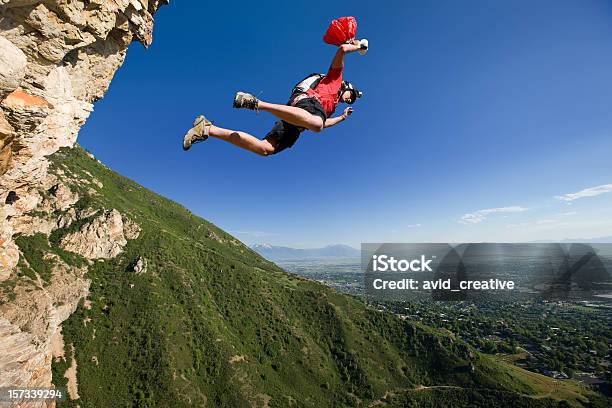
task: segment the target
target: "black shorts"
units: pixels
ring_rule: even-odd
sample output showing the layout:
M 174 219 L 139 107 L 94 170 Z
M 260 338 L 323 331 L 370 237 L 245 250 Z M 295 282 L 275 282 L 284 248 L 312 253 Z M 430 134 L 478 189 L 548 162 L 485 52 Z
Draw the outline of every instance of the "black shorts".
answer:
M 287 148 L 291 148 L 295 144 L 304 128 L 299 127 L 284 121 L 278 121 L 266 136 L 265 139 L 269 141 L 275 148 L 274 154 L 276 154 Z M 296 103 L 294 106 L 304 109 L 310 113 L 321 117 L 324 124 L 327 118 L 327 117 L 323 108 L 317 100 L 313 98 L 304 98 Z

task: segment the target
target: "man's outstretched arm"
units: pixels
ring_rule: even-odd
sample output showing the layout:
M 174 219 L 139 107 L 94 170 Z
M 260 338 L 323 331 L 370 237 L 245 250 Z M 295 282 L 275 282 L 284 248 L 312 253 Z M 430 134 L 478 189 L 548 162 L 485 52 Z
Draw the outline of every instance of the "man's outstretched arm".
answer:
M 351 107 L 347 107 L 341 115 L 327 119 L 325 122 L 324 128 L 328 128 L 333 126 L 343 121 L 349 117 L 353 112 L 353 110 Z
M 331 69 L 343 68 L 344 64 L 344 58 L 345 54 L 357 51 L 361 49 L 361 45 L 353 42 L 351 43 L 343 44 L 339 46 L 335 55 L 332 61 Z

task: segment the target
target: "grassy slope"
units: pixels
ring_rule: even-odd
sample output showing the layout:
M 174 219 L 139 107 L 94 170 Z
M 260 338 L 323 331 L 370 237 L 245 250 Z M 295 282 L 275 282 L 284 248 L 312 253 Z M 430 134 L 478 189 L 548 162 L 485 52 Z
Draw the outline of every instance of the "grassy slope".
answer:
M 70 187 L 80 191 L 79 207 L 115 208 L 142 226 L 140 238 L 129 242 L 124 252 L 114 260 L 94 262 L 89 268 L 91 309 L 81 306 L 63 325 L 67 359 L 53 364 L 55 385 L 66 385 L 63 376 L 72 355 L 69 344 L 76 346 L 80 400 L 61 404 L 65 406 L 99 407 L 114 406 L 186 406 L 199 405 L 240 407 L 264 405 L 267 400 L 270 406 L 366 406 L 373 401 L 382 405 L 443 404 L 448 406 L 489 405 L 557 406 L 555 399 L 526 397 L 547 394 L 544 377 L 535 380 L 503 363 L 472 353 L 465 345 L 431 329 L 371 310 L 358 300 L 332 291 L 325 286 L 290 275 L 268 262 L 224 232 L 175 203 L 153 193 L 97 163 L 78 148 L 60 151 L 53 158 L 54 168 L 89 181 L 89 173 L 105 185 L 101 188 L 82 182 Z M 41 236 L 20 239 L 20 246 L 35 260 L 37 251 L 53 251 L 72 263 L 85 262 L 76 255 L 68 255 L 57 248 L 57 242 L 69 230 L 58 230 L 47 240 Z M 148 273 L 137 276 L 128 269 L 140 255 L 148 260 Z M 425 388 L 421 386 L 452 385 L 452 388 Z M 99 194 L 87 195 L 86 188 L 94 188 Z M 572 394 L 573 404 L 582 398 Z M 476 371 L 468 370 L 472 361 Z

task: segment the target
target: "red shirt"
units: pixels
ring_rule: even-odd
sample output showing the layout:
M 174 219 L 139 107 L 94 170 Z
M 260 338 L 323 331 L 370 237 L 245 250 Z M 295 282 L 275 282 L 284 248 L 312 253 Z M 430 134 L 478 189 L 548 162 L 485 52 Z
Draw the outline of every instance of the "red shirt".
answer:
M 314 89 L 309 89 L 307 92 L 308 95 L 317 99 L 324 109 L 327 116 L 331 116 L 338 104 L 339 100 L 339 92 L 342 82 L 342 68 L 330 68 L 328 72 L 322 80 L 317 85 Z

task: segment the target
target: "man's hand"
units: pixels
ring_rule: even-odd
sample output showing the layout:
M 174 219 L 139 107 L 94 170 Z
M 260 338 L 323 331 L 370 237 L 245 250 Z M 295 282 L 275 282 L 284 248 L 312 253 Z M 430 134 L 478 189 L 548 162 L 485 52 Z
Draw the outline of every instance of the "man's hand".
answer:
M 335 117 L 329 118 L 326 121 L 324 127 L 325 128 L 331 127 L 343 121 L 354 112 L 353 108 L 349 107 L 348 107 L 346 108 L 345 108 L 342 114 Z
M 361 49 L 361 45 L 357 40 L 353 39 L 348 43 L 343 44 L 339 46 L 342 50 L 345 53 L 349 53 L 357 51 Z
M 343 118 L 344 119 L 348 118 L 354 111 L 355 110 L 351 107 L 346 107 L 344 110 L 342 115 L 341 115 Z
M 361 41 L 352 38 L 349 42 L 339 45 L 333 60 L 332 61 L 331 68 L 334 69 L 343 68 L 344 64 L 344 58 L 345 54 L 350 53 L 364 49 L 364 46 L 359 42 Z

